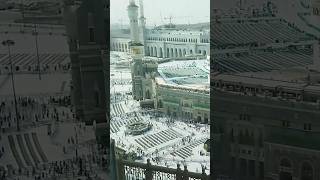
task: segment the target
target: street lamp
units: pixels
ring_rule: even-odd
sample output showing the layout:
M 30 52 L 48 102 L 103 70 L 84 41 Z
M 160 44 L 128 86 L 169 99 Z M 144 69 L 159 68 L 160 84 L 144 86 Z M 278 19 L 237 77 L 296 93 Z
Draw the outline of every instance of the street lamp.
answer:
M 10 74 L 11 74 L 12 87 L 13 91 L 14 99 L 15 110 L 17 125 L 17 131 L 20 131 L 20 127 L 19 120 L 17 104 L 16 95 L 14 79 L 13 72 L 13 63 L 11 57 L 10 45 L 11 46 L 12 46 L 16 43 L 12 40 L 6 40 L 2 42 L 3 47 L 4 46 L 7 46 L 8 48 L 8 52 L 11 70 Z
M 24 0 L 21 0 L 21 4 L 20 8 L 21 6 L 22 16 L 23 26 L 23 30 L 24 32 L 25 22 L 25 17 L 24 4 Z
M 34 30 L 32 34 L 35 36 L 36 51 L 37 58 L 38 68 L 39 81 L 40 79 L 41 81 L 41 74 L 40 61 L 39 57 L 38 42 L 38 33 L 37 28 L 35 23 L 34 25 Z

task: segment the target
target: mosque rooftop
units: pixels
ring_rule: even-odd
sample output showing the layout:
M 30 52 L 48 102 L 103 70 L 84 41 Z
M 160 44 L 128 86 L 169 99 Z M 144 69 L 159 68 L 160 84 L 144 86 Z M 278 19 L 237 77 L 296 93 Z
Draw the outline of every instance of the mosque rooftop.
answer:
M 208 90 L 209 88 L 209 76 L 210 70 L 209 61 L 206 59 L 200 59 L 196 60 L 181 60 L 173 61 L 162 63 L 158 65 L 158 69 L 159 77 L 157 77 L 157 84 L 168 85 L 177 87 L 181 87 L 193 89 L 193 88 L 198 89 Z
M 234 83 L 246 85 L 248 86 L 276 88 L 283 88 L 288 89 L 303 90 L 311 92 L 312 91 L 320 94 L 320 72 L 314 69 L 316 67 L 310 67 L 308 68 L 292 68 L 288 69 L 269 72 L 258 72 L 250 73 L 228 74 L 217 74 L 211 76 L 212 80 L 216 82 L 221 81 Z

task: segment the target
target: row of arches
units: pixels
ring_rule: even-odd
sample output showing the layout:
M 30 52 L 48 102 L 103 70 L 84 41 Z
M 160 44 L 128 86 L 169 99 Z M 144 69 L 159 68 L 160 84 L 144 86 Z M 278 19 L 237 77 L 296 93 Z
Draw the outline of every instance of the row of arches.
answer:
M 209 43 L 210 42 L 209 39 L 201 39 L 200 42 L 203 43 Z
M 113 42 L 111 48 L 112 51 L 128 52 L 129 52 L 129 48 L 128 43 L 124 42 Z
M 164 58 L 169 58 L 184 57 L 187 55 L 193 55 L 195 52 L 191 49 L 188 50 L 184 48 L 169 48 L 164 49 L 161 47 L 158 48 L 154 46 L 147 46 L 146 49 L 146 53 L 144 53 L 148 56 Z M 205 56 L 207 55 L 207 51 L 205 50 L 198 50 L 198 54 L 204 55 Z
M 176 38 L 166 37 L 168 38 L 162 37 L 148 37 L 147 40 L 156 41 L 161 41 L 176 42 L 183 42 L 198 43 L 198 39 L 196 38 Z M 204 43 L 204 39 L 201 39 L 200 42 Z
M 164 49 L 161 47 L 152 46 L 148 46 L 147 45 L 145 54 L 148 56 L 164 58 L 171 58 L 180 57 L 184 57 L 187 55 L 192 55 L 196 53 L 199 54 L 206 56 L 207 54 L 207 50 L 202 50 L 200 49 L 196 52 L 195 53 L 192 49 L 180 48 L 169 48 Z M 113 42 L 111 46 L 111 50 L 113 51 L 126 52 L 130 52 L 130 50 L 129 46 L 127 42 Z
M 279 179 L 282 180 L 291 180 L 293 179 L 292 175 L 293 171 L 293 164 L 289 159 L 285 158 L 282 158 L 280 162 L 280 166 Z M 314 178 L 314 169 L 311 163 L 305 161 L 300 164 L 300 180 L 313 180 Z
M 263 177 L 264 175 L 264 163 L 260 161 L 258 165 L 254 160 L 245 159 L 240 157 L 239 162 L 239 167 L 238 171 L 239 171 L 241 177 L 249 177 L 247 176 L 255 177 L 259 177 L 257 176 Z M 286 158 L 282 158 L 280 161 L 279 168 L 279 180 L 293 180 L 293 173 L 295 168 L 293 168 L 294 165 L 290 160 Z M 302 180 L 314 180 L 315 178 L 315 171 L 313 166 L 311 162 L 306 161 L 302 161 L 302 162 L 298 164 L 299 168 L 298 167 L 299 175 L 297 179 Z M 234 171 L 236 167 L 236 162 L 234 157 L 232 157 L 231 162 L 231 169 Z M 255 174 L 257 168 L 259 174 Z

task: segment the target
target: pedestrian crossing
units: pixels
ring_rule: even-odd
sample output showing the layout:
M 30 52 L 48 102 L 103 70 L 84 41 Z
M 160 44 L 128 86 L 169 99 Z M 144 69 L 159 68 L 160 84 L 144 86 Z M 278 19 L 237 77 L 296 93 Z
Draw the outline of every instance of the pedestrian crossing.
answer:
M 69 60 L 68 59 L 69 55 L 68 54 L 58 53 L 41 53 L 43 54 L 39 54 L 39 59 L 41 67 L 42 66 L 46 66 L 62 64 L 67 64 Z M 15 54 L 11 54 L 11 58 L 13 65 L 22 67 L 29 66 L 37 65 L 38 63 L 37 55 L 34 52 L 33 54 L 27 53 L 19 53 Z M 0 54 L 0 65 L 2 66 L 6 66 L 10 65 L 10 61 L 9 56 L 8 54 Z
M 48 160 L 47 157 L 42 148 L 39 141 L 37 134 L 33 132 L 34 133 L 28 133 L 12 135 L 8 135 L 8 139 L 11 151 L 14 158 L 19 168 L 23 168 L 28 167 L 35 166 L 41 163 L 45 163 L 49 161 Z

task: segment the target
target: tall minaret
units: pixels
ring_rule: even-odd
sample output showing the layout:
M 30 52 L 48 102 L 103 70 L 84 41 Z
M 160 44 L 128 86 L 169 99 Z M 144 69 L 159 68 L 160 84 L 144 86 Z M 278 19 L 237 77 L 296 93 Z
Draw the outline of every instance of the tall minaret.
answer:
M 139 21 L 140 19 L 140 35 L 141 41 L 143 44 L 144 46 L 145 44 L 145 37 L 146 31 L 145 27 L 146 23 L 146 17 L 145 19 L 144 15 L 143 0 L 139 0 L 140 16 Z
M 131 55 L 133 60 L 131 66 L 132 84 L 132 88 L 133 98 L 136 100 L 142 100 L 143 98 L 143 86 L 142 82 L 143 80 L 144 74 L 142 66 L 142 59 L 144 56 L 144 47 L 140 40 L 139 36 L 138 15 L 138 6 L 136 5 L 134 0 L 130 0 L 130 2 L 127 9 L 130 22 L 131 40 L 129 44 L 131 51 Z
M 127 9 L 128 10 L 128 14 L 130 22 L 131 39 L 131 42 L 134 43 L 139 43 L 139 36 L 138 19 L 138 6 L 136 5 L 134 0 L 130 0 L 130 2 Z

